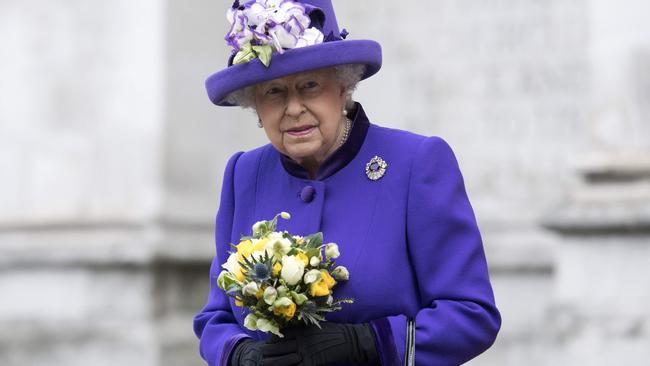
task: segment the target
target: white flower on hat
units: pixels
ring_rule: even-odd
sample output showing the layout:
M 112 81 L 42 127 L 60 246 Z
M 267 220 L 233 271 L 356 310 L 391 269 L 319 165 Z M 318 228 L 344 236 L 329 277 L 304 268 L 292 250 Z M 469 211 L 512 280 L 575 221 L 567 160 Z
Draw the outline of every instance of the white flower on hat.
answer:
M 309 46 L 322 43 L 324 38 L 323 34 L 316 28 L 310 28 L 306 29 L 300 39 L 299 38 L 294 48 Z
M 232 63 L 240 63 L 247 62 L 257 57 L 267 66 L 270 61 L 272 49 L 282 54 L 285 49 L 289 49 L 313 45 L 323 42 L 324 36 L 320 30 L 310 26 L 311 20 L 304 6 L 298 2 L 289 0 L 250 0 L 243 5 L 238 0 L 228 9 L 227 16 L 231 28 L 225 38 L 227 42 L 237 53 Z

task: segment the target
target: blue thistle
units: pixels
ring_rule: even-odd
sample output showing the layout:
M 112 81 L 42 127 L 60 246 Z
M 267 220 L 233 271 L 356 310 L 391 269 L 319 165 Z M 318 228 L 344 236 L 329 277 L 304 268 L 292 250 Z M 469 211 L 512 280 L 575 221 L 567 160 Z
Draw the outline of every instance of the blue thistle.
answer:
M 257 281 L 264 281 L 269 279 L 271 273 L 270 269 L 268 265 L 264 263 L 256 263 L 253 267 L 252 278 Z

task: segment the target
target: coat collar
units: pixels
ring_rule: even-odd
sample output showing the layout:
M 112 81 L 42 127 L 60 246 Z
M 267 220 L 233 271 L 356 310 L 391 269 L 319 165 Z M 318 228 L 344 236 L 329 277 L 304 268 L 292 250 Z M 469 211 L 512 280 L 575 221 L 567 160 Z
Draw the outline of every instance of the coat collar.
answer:
M 325 179 L 331 176 L 344 167 L 351 161 L 352 161 L 359 151 L 365 139 L 369 125 L 369 121 L 360 103 L 355 103 L 352 113 L 352 118 L 353 125 L 348 138 L 345 143 L 327 158 L 321 165 L 314 179 L 320 181 Z M 308 172 L 306 169 L 286 155 L 280 154 L 283 167 L 289 174 L 295 177 L 305 179 L 310 179 Z

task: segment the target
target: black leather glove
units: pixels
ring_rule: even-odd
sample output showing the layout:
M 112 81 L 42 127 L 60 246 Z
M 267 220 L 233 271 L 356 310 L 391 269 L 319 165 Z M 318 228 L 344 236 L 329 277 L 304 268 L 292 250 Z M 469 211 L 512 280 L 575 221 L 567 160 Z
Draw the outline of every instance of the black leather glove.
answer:
M 256 366 L 261 363 L 262 355 L 261 350 L 262 342 L 253 341 L 252 339 L 246 339 L 237 344 L 237 345 L 233 351 L 230 360 L 230 366 Z
M 332 363 L 345 362 L 363 364 L 378 364 L 378 356 L 375 344 L 374 333 L 369 324 L 339 324 L 326 322 L 321 324 L 321 329 L 315 326 L 292 328 L 284 330 L 285 338 L 273 338 L 261 347 L 264 357 L 276 357 L 280 355 L 286 355 L 296 352 L 302 361 L 299 365 L 310 366 L 328 365 Z
M 267 344 L 262 341 L 255 341 L 251 339 L 246 339 L 238 344 L 231 355 L 230 362 L 230 366 L 287 366 L 298 365 L 301 359 L 299 354 L 295 350 L 295 341 L 292 349 L 289 343 L 279 345 Z M 264 348 L 273 350 L 273 355 L 265 356 L 260 349 Z M 278 346 L 283 347 L 278 349 Z

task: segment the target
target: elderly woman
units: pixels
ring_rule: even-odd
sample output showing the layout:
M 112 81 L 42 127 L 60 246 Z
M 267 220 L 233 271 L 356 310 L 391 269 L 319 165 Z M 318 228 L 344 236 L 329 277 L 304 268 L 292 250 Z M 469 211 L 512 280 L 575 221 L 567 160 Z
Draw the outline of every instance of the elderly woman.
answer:
M 347 31 L 339 32 L 331 1 L 250 0 L 246 3 L 235 2 L 227 13 L 232 26 L 225 39 L 234 49 L 227 68 L 211 76 L 205 83 L 212 102 L 218 105 L 252 107 L 271 144 L 231 156 L 226 166 L 216 225 L 216 254 L 210 271 L 211 287 L 206 306 L 195 318 L 194 329 L 200 340 L 200 353 L 209 365 L 347 365 L 366 364 L 397 365 L 408 363 L 422 365 L 459 365 L 486 350 L 494 341 L 501 322 L 490 285 L 482 241 L 457 162 L 450 146 L 441 137 L 428 137 L 371 124 L 361 105 L 350 98 L 357 83 L 377 72 L 381 65 L 381 48 L 374 40 L 346 40 Z M 322 231 L 326 241 L 339 243 L 343 254 L 337 261 L 351 272 L 349 281 L 337 288 L 337 297 L 354 298 L 354 302 L 329 315 L 320 328 L 306 326 L 288 329 L 284 338 L 271 337 L 244 328 L 242 309 L 217 286 L 215 281 L 231 247 L 259 219 L 269 218 L 282 211 L 292 212 L 292 220 L 283 222 L 280 229 L 301 235 Z

